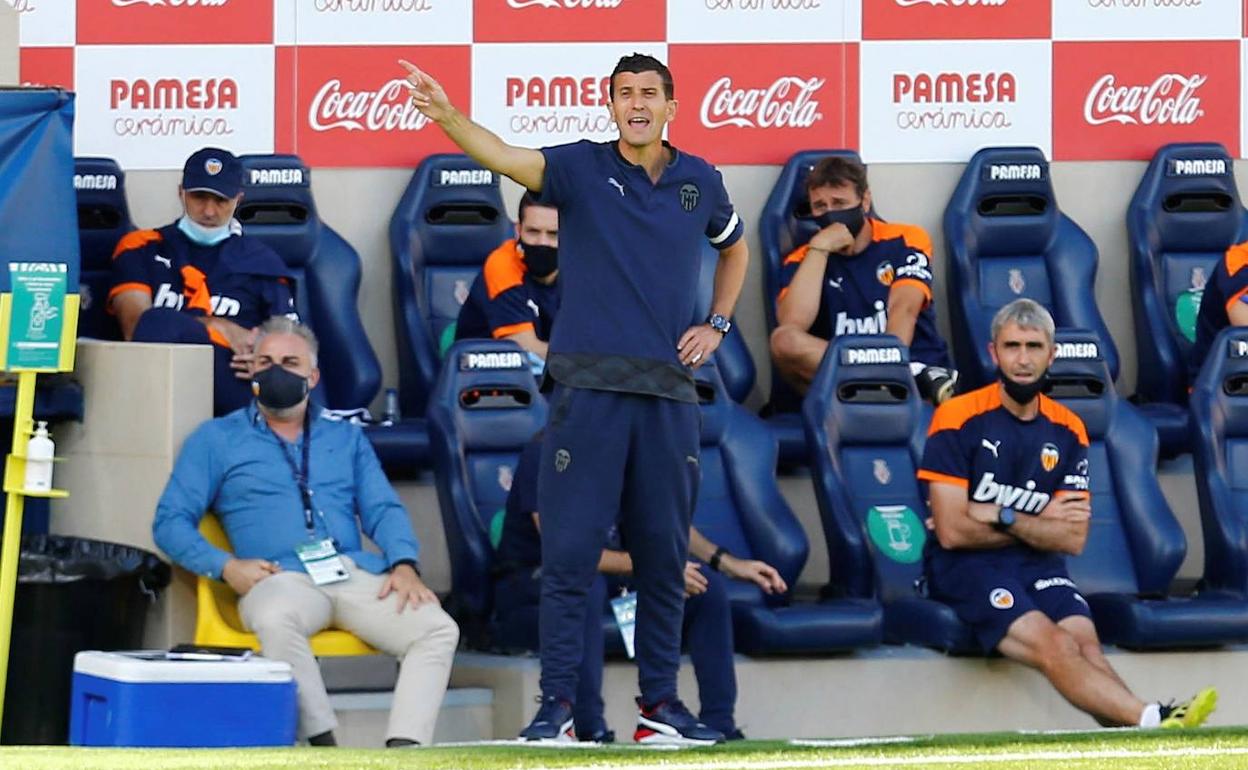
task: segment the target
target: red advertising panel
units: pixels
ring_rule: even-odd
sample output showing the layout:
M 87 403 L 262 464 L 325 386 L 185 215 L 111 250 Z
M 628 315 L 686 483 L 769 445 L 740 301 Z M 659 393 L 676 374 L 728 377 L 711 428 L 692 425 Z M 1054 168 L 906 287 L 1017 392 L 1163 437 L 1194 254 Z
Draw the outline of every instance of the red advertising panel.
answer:
M 21 48 L 20 53 L 20 79 L 23 85 L 41 85 L 56 86 L 72 90 L 74 86 L 74 48 L 43 48 Z
M 677 96 L 681 104 L 677 119 L 669 129 L 673 142 L 716 163 L 749 164 L 783 163 L 796 150 L 817 147 L 857 146 L 858 48 L 855 44 L 803 44 L 711 45 L 669 45 L 670 66 L 676 79 Z
M 166 43 L 175 44 L 212 43 L 271 43 L 273 39 L 274 3 L 267 0 L 77 0 L 77 43 L 82 44 Z
M 1049 38 L 1051 31 L 1052 0 L 863 0 L 863 40 L 978 39 Z M 1077 0 L 1057 0 L 1071 3 Z
M 470 46 L 394 46 L 334 47 L 298 48 L 296 90 L 294 97 L 289 93 L 290 81 L 278 82 L 277 105 L 294 105 L 296 149 L 308 165 L 332 167 L 413 166 L 427 154 L 458 150 L 439 128 L 421 115 L 412 105 L 403 72 L 396 60 L 404 57 L 422 67 L 442 85 L 454 105 L 467 112 L 470 104 Z
M 1240 110 L 1240 41 L 1063 43 L 1053 43 L 1053 142 L 1055 160 L 1148 159 L 1164 143 L 1182 141 L 1221 141 L 1233 155 L 1238 155 Z
M 667 8 L 665 0 L 473 0 L 475 42 L 591 42 L 614 41 L 661 41 L 665 40 Z M 681 2 L 691 2 L 695 0 L 677 0 Z

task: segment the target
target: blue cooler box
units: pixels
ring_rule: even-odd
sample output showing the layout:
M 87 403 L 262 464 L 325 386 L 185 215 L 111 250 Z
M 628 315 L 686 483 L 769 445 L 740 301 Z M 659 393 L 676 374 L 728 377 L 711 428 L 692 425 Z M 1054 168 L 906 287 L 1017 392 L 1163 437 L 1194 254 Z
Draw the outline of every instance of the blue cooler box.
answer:
M 165 660 L 162 653 L 139 653 L 84 651 L 75 655 L 70 722 L 70 744 L 84 746 L 197 747 L 283 746 L 295 743 L 297 718 L 296 689 L 289 664 L 254 656 L 244 661 L 203 661 Z

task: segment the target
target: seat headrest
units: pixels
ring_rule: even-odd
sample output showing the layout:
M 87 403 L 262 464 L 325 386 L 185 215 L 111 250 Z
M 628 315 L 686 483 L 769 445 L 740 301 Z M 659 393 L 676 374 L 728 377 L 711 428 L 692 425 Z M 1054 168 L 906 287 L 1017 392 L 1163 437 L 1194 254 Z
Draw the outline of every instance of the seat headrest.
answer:
M 919 406 L 917 390 L 909 366 L 908 349 L 893 335 L 845 335 L 836 338 L 828 350 L 803 405 L 808 421 L 834 421 L 842 441 L 869 444 L 905 443 L 910 440 Z
M 1083 420 L 1090 437 L 1094 439 L 1104 436 L 1108 426 L 1112 406 L 1117 398 L 1099 340 L 1094 333 L 1083 329 L 1059 329 L 1055 335 L 1056 357 L 1048 372 L 1048 382 L 1045 388 L 1046 395 L 1074 409 Z
M 128 210 L 124 192 L 125 182 L 125 174 L 114 159 L 99 157 L 75 157 L 74 162 L 74 186 L 79 206 L 108 206 L 123 212 Z
M 513 227 L 505 211 L 497 174 L 482 167 L 465 154 L 437 154 L 426 158 L 417 168 L 393 216 L 420 239 L 424 263 L 445 265 L 476 264 L 502 241 L 514 235 Z
M 284 204 L 305 208 L 310 216 L 315 216 L 315 205 L 311 190 L 310 170 L 297 155 L 253 154 L 240 156 L 240 161 L 243 171 L 243 189 L 244 197 L 240 207 L 248 207 L 257 204 Z
M 1145 219 L 1156 231 L 1161 249 L 1167 251 L 1222 251 L 1237 240 L 1244 217 L 1234 175 L 1233 160 L 1223 145 L 1216 143 L 1172 143 L 1159 149 L 1148 166 L 1133 198 L 1132 209 Z
M 1055 231 L 1060 215 L 1051 182 L 1049 164 L 1041 150 L 1035 147 L 982 148 L 970 160 L 949 204 L 950 209 L 961 210 L 976 235 L 980 256 L 1005 256 L 1038 254 L 1045 251 Z
M 119 239 L 133 228 L 124 191 L 125 174 L 114 160 L 109 158 L 85 157 L 74 159 L 74 183 L 78 216 L 79 240 L 83 271 L 110 270 L 112 253 Z
M 478 449 L 500 448 L 510 449 L 524 444 L 545 423 L 546 405 L 530 369 L 528 357 L 520 347 L 511 341 L 463 340 L 449 350 L 435 386 L 432 400 L 452 412 L 463 446 Z
M 1218 397 L 1243 398 L 1248 397 L 1248 327 L 1239 327 L 1231 326 L 1222 330 L 1211 344 L 1209 352 L 1197 378 L 1194 389 L 1213 394 Z

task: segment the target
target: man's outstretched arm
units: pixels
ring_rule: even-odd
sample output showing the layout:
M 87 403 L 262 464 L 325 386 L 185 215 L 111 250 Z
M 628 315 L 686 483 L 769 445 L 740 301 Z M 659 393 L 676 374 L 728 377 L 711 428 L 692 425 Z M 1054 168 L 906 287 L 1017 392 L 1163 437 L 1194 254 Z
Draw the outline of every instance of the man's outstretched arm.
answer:
M 412 101 L 419 111 L 438 125 L 463 151 L 485 167 L 509 177 L 534 193 L 541 192 L 546 159 L 540 151 L 506 144 L 495 134 L 467 117 L 451 104 L 442 86 L 429 75 L 405 60 L 400 60 L 400 64 L 407 70 L 407 80 Z

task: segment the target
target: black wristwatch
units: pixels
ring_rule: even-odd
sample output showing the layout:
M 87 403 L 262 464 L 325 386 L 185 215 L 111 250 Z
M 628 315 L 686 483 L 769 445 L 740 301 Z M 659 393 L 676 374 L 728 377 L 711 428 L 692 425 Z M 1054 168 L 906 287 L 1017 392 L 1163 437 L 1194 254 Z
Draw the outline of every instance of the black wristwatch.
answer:
M 711 314 L 708 318 L 706 322 L 715 330 L 726 336 L 732 328 L 732 324 L 730 320 L 724 316 L 719 314 Z
M 723 556 L 730 555 L 726 548 L 719 546 L 708 560 L 708 565 L 714 570 L 718 572 L 721 571 L 720 564 Z
M 998 513 L 997 520 L 993 527 L 1000 531 L 1005 532 L 1016 523 L 1016 514 L 1014 510 L 1003 506 Z

